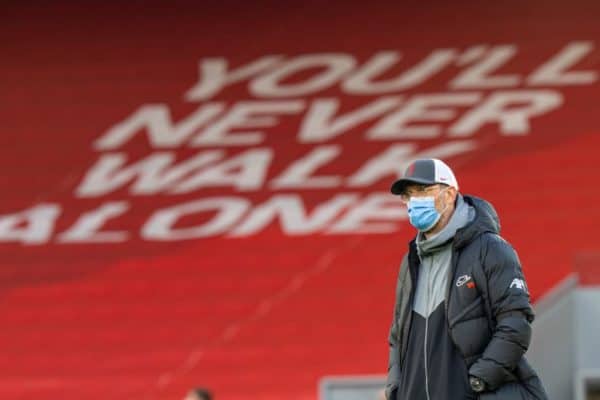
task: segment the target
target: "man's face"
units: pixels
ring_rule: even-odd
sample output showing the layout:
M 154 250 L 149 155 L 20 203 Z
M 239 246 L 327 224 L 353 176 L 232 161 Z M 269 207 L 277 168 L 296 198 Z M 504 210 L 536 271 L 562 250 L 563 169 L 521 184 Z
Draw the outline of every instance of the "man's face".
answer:
M 406 186 L 404 193 L 400 196 L 402 200 L 406 205 L 411 198 L 426 197 L 434 197 L 436 210 L 441 213 L 447 210 L 448 206 L 453 203 L 456 196 L 456 190 L 452 187 L 439 184 L 428 185 L 418 184 L 410 184 Z

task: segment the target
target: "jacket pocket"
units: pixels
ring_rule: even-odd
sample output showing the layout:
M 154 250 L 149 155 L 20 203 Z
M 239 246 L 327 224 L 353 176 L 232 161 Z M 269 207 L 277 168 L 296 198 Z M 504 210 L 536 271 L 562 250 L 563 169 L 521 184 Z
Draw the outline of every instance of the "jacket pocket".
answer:
M 473 302 L 468 305 L 460 312 L 453 317 L 449 322 L 449 327 L 452 328 L 458 322 L 480 317 L 484 316 L 483 302 L 483 298 L 479 295 Z

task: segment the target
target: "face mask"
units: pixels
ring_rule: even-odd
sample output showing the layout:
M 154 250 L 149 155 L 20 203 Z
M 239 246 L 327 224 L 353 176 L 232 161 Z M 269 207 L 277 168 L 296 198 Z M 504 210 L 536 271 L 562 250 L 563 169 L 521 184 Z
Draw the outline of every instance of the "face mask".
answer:
M 408 213 L 410 222 L 415 228 L 421 232 L 426 232 L 434 227 L 441 217 L 441 213 L 436 210 L 435 203 L 435 197 L 431 196 L 426 197 L 419 197 L 411 198 L 408 204 Z

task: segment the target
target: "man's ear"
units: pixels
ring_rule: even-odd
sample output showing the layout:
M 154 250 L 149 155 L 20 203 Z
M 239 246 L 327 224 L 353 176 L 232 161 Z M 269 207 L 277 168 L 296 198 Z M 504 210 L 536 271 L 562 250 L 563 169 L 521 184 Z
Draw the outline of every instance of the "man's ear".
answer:
M 458 198 L 458 191 L 453 187 L 449 187 L 448 191 L 450 194 L 452 201 L 452 202 L 455 206 Z

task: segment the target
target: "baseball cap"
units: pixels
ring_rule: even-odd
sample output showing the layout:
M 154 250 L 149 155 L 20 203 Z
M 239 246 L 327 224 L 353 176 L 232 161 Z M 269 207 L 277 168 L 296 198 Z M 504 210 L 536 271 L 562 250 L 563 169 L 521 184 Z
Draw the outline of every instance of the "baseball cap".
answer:
M 439 183 L 448 185 L 458 189 L 458 184 L 454 174 L 450 167 L 445 163 L 438 159 L 431 158 L 429 159 L 418 159 L 410 163 L 406 169 L 402 177 L 395 181 L 391 187 L 391 192 L 396 195 L 401 195 L 404 191 L 406 186 L 411 183 L 426 184 L 435 184 Z

